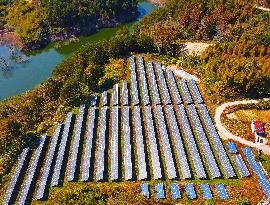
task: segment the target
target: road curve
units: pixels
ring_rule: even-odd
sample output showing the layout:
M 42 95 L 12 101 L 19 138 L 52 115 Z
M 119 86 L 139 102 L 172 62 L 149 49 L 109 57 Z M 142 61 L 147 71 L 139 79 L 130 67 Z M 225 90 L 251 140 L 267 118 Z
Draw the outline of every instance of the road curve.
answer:
M 226 140 L 229 139 L 231 139 L 239 142 L 248 146 L 258 148 L 262 150 L 265 154 L 270 155 L 270 146 L 252 142 L 244 139 L 238 136 L 234 135 L 227 130 L 223 125 L 221 121 L 221 116 L 224 111 L 227 107 L 243 104 L 253 104 L 258 103 L 258 100 L 244 100 L 242 101 L 228 102 L 221 105 L 216 109 L 215 114 L 215 120 L 216 126 L 221 137 Z M 266 100 L 270 100 L 270 99 L 263 99 Z

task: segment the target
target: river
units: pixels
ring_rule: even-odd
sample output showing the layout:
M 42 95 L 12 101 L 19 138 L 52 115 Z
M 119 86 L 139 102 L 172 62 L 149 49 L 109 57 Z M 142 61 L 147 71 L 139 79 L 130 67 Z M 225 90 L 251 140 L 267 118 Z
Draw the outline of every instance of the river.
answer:
M 70 43 L 66 41 L 54 43 L 50 43 L 47 47 L 41 50 L 25 54 L 15 49 L 11 48 L 4 44 L 0 44 L 0 100 L 22 93 L 28 90 L 32 89 L 49 78 L 54 67 L 77 50 L 78 48 L 87 43 L 96 42 L 100 40 L 107 39 L 113 36 L 122 26 L 114 28 L 106 28 L 102 29 L 98 32 L 90 36 L 86 37 L 80 37 L 78 41 Z M 142 17 L 148 14 L 152 11 L 158 8 L 154 5 L 148 2 L 144 1 L 140 1 L 138 7 L 140 15 L 138 16 L 137 20 L 131 23 L 124 25 L 129 26 L 139 21 Z

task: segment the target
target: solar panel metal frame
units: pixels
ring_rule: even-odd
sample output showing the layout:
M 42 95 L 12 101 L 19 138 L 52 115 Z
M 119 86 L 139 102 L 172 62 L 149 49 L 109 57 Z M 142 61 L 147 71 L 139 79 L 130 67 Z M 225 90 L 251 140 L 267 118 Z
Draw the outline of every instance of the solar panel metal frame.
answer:
M 184 145 L 182 138 L 182 136 L 177 123 L 176 117 L 174 111 L 174 109 L 172 105 L 167 105 L 165 108 L 165 109 L 168 114 L 169 118 L 168 122 L 170 126 L 172 134 L 173 139 L 175 146 L 177 154 L 178 161 L 180 165 L 181 169 L 182 177 L 185 179 L 189 179 L 192 177 L 191 174 L 190 168 L 188 162 L 187 156 L 185 152 Z
M 60 123 L 58 123 L 51 141 L 48 153 L 41 178 L 39 184 L 36 194 L 35 198 L 38 200 L 42 200 L 44 197 L 46 187 L 48 182 L 48 178 L 51 171 L 51 167 L 53 162 L 54 157 L 56 153 L 56 148 L 61 131 L 62 124 Z
M 185 102 L 188 104 L 192 104 L 193 102 L 190 92 L 185 80 L 180 80 L 180 87 L 183 93 Z
M 202 192 L 203 198 L 204 199 L 208 200 L 209 199 L 213 199 L 212 191 L 211 190 L 209 184 L 200 184 L 200 188 Z
M 145 105 L 149 105 L 150 103 L 149 92 L 147 82 L 145 70 L 143 58 L 140 56 L 138 57 L 139 71 L 139 75 L 141 84 L 142 92 L 143 104 Z
M 19 160 L 14 173 L 9 184 L 8 188 L 6 192 L 3 200 L 2 205 L 6 205 L 11 204 L 12 197 L 13 197 L 15 192 L 17 192 L 17 190 L 15 190 L 16 187 L 20 181 L 18 181 L 21 176 L 23 173 L 23 168 L 25 165 L 27 158 L 29 154 L 29 148 L 24 148 L 19 158 Z
M 77 160 L 79 149 L 81 138 L 81 133 L 84 120 L 84 117 L 85 105 L 81 105 L 79 111 L 79 113 L 77 119 L 74 138 L 72 149 L 68 168 L 67 181 L 74 181 L 75 177 L 76 168 L 77 164 Z
M 90 173 L 91 159 L 92 161 L 91 157 L 93 142 L 94 132 L 95 126 L 96 108 L 97 107 L 92 107 L 90 108 L 89 109 L 88 124 L 85 147 L 85 151 L 83 163 L 82 174 L 82 181 L 88 181 L 90 177 Z
M 186 184 L 185 186 L 185 190 L 187 195 L 189 199 L 193 200 L 197 198 L 197 195 L 193 184 Z
M 128 85 L 126 81 L 125 80 L 122 84 L 122 105 L 124 106 L 128 106 L 129 104 L 129 94 Z
M 197 85 L 195 81 L 192 79 L 193 80 L 189 80 L 190 87 L 191 89 L 191 93 L 192 93 L 194 97 L 196 102 L 199 104 L 204 103 L 204 101 Z
M 130 67 L 131 77 L 132 93 L 131 91 L 132 95 L 132 105 L 137 106 L 135 105 L 139 105 L 139 97 L 137 81 L 136 66 L 134 58 L 134 56 L 131 56 L 130 59 Z
M 215 185 L 219 198 L 224 199 L 228 199 L 229 195 L 228 197 L 228 193 L 224 185 L 225 184 L 217 184 Z
M 227 178 L 231 178 L 236 177 L 236 175 L 233 168 L 231 163 L 228 157 L 225 149 L 218 134 L 211 118 L 205 105 L 203 104 L 198 104 L 199 110 L 203 118 L 203 122 L 204 122 L 209 133 L 211 139 L 213 143 L 215 149 L 217 153 L 222 166 L 225 174 Z
M 245 177 L 249 177 L 250 175 L 250 173 L 241 155 L 239 154 L 232 156 L 233 159 L 242 178 Z
M 177 84 L 174 77 L 173 71 L 172 71 L 168 69 L 166 69 L 166 71 L 168 79 L 169 85 L 172 95 L 173 98 L 175 103 L 177 104 L 181 104 L 183 103 L 179 90 L 177 86 Z
M 162 143 L 163 152 L 165 160 L 166 167 L 167 173 L 169 179 L 174 179 L 178 176 L 177 175 L 174 163 L 172 151 L 170 144 L 167 128 L 165 122 L 165 120 L 163 110 L 161 105 L 156 105 L 156 109 L 155 110 L 158 122 L 158 128 L 160 135 Z
M 147 64 L 148 73 L 150 82 L 151 89 L 153 94 L 154 102 L 157 105 L 161 104 L 160 95 L 158 90 L 157 81 L 156 83 L 156 78 L 153 65 L 152 62 L 148 61 Z
M 156 196 L 157 199 L 165 199 L 165 196 L 164 185 L 161 183 L 157 184 L 155 184 Z
M 206 174 L 205 170 L 203 166 L 202 160 L 199 153 L 195 140 L 193 134 L 191 130 L 191 126 L 190 126 L 186 112 L 183 104 L 181 104 L 177 106 L 178 108 L 178 112 L 180 119 L 181 124 L 183 128 L 184 132 L 187 142 L 188 147 L 190 152 L 192 161 L 195 169 L 196 174 L 199 179 L 204 179 L 207 177 Z
M 120 85 L 116 84 L 113 86 L 112 95 L 112 105 L 114 106 L 118 106 L 119 104 L 119 86 Z
M 156 69 L 158 73 L 158 78 L 160 83 L 163 99 L 165 104 L 170 104 L 172 103 L 169 92 L 163 72 L 162 68 L 160 63 L 156 63 Z
M 158 179 L 162 178 L 161 166 L 159 154 L 157 145 L 157 141 L 155 133 L 155 130 L 153 122 L 152 108 L 150 106 L 146 106 L 145 108 L 144 106 L 144 114 L 146 121 L 147 127 L 146 125 L 147 132 L 148 142 L 149 140 L 150 151 L 152 164 L 152 168 L 154 177 L 154 179 Z
M 60 175 L 62 170 L 62 164 L 63 162 L 66 149 L 67 142 L 70 130 L 70 127 L 72 119 L 72 112 L 69 112 L 67 115 L 65 123 L 64 131 L 63 132 L 62 137 L 59 148 L 57 156 L 56 163 L 54 168 L 54 172 L 52 177 L 51 184 L 52 188 L 54 186 L 58 186 L 59 182 Z M 63 171 L 65 171 L 64 169 Z
M 111 141 L 111 179 L 112 181 L 117 180 L 119 179 L 119 175 L 118 171 L 119 167 L 118 165 L 118 161 L 119 155 L 118 157 L 119 135 L 119 113 L 118 115 L 119 110 L 118 106 L 116 106 L 112 108 L 112 121 L 111 128 L 112 132 Z
M 179 184 L 174 183 L 172 184 L 170 184 L 171 195 L 172 199 L 180 199 L 181 197 L 180 189 L 178 185 Z
M 205 158 L 212 177 L 213 178 L 217 178 L 221 177 L 221 174 L 219 170 L 218 165 L 216 161 L 213 153 L 209 143 L 203 127 L 200 120 L 198 115 L 194 104 L 190 104 L 192 105 L 188 105 L 188 110 L 190 114 L 191 118 L 192 121 L 199 139 L 200 144 L 202 148 L 203 152 L 202 154 L 203 154 Z
M 96 169 L 96 181 L 99 181 L 104 180 L 104 166 L 105 160 L 104 162 L 105 155 L 106 137 L 107 124 L 106 123 L 107 111 L 107 107 L 102 107 L 101 112 L 99 132 L 99 141 L 97 154 Z
M 34 157 L 31 163 L 30 170 L 29 168 L 28 173 L 25 180 L 20 196 L 18 203 L 19 204 L 26 204 L 30 189 L 32 184 L 36 182 L 33 181 L 35 175 L 37 171 L 37 167 L 39 162 L 40 162 L 43 150 L 44 150 L 44 146 L 46 139 L 46 135 L 43 135 L 40 139 L 39 145 L 35 152 Z
M 131 132 L 129 123 L 130 117 L 130 111 L 129 107 L 123 107 L 123 128 L 124 136 L 123 134 L 124 142 L 124 160 L 125 176 L 125 180 L 131 180 L 132 178 L 132 172 L 133 168 L 132 161 L 131 152 L 132 154 L 131 143 Z
M 147 179 L 148 175 L 146 167 L 146 156 L 145 151 L 144 153 L 145 148 L 142 130 L 142 124 L 140 111 L 140 107 L 138 106 L 134 106 L 134 116 L 135 134 L 136 132 L 135 136 L 137 148 L 138 165 L 139 171 L 139 180 Z

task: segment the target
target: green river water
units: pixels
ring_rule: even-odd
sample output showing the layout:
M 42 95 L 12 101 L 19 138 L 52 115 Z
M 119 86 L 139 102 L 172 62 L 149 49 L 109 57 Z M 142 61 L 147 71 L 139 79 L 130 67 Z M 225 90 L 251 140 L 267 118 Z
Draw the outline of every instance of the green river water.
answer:
M 87 43 L 95 42 L 112 37 L 121 26 L 114 28 L 106 28 L 102 29 L 97 33 L 87 37 L 80 37 L 79 41 L 70 43 L 64 42 L 51 43 L 45 48 L 41 50 L 26 54 L 21 53 L 21 52 L 11 48 L 6 45 L 0 44 L 0 100 L 2 100 L 34 88 L 34 87 L 43 82 L 50 76 L 52 71 L 54 67 L 78 49 L 78 48 Z M 130 26 L 135 23 L 139 21 L 141 18 L 157 8 L 156 6 L 148 2 L 144 1 L 140 1 L 138 8 L 140 14 L 136 21 L 125 25 L 126 26 Z M 20 62 L 22 58 L 27 61 Z

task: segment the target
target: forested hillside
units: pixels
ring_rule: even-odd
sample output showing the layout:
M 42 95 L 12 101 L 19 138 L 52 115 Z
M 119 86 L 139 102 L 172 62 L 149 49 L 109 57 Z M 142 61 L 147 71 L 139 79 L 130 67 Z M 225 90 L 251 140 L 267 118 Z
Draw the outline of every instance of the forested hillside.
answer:
M 81 0 L 77 1 L 67 1 L 61 0 L 53 1 L 47 0 L 29 1 L 19 0 L 21 1 L 16 1 L 8 7 L 6 12 L 7 14 L 5 19 L 9 27 L 15 29 L 16 33 L 27 46 L 29 49 L 40 47 L 46 45 L 49 41 L 54 40 L 68 38 L 72 36 L 85 35 L 95 32 L 99 28 L 106 26 L 114 26 L 120 23 L 133 20 L 137 14 L 137 0 L 117 0 L 113 1 L 107 0 L 99 0 L 85 1 Z

